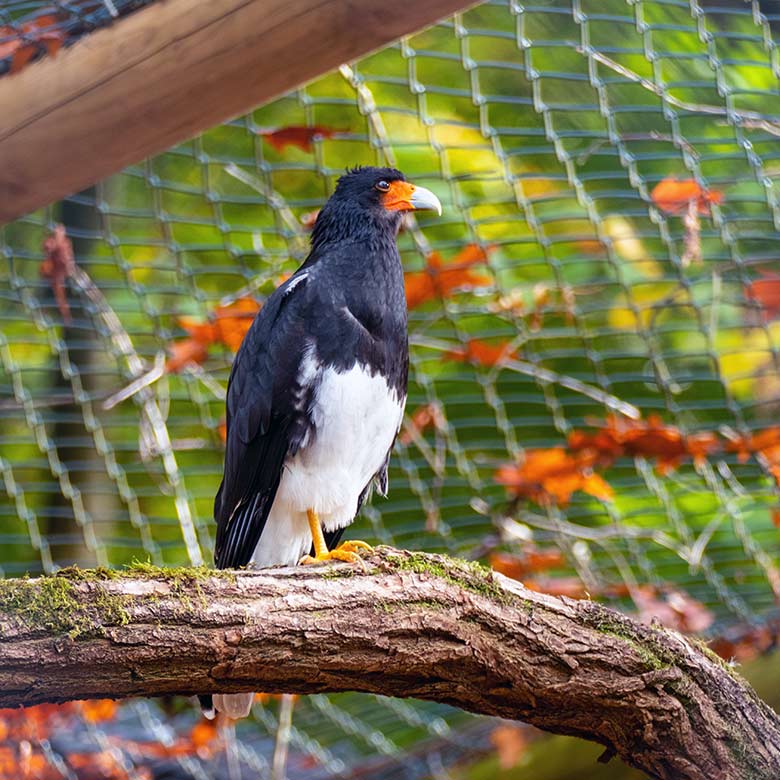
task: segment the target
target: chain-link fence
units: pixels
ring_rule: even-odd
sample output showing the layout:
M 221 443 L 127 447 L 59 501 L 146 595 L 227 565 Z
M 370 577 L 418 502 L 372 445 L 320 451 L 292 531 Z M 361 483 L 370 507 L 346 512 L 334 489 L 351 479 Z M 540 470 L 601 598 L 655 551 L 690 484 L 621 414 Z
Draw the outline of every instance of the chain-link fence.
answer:
M 3 419 L 0 441 L 0 567 L 6 576 L 52 571 L 67 564 L 119 566 L 136 558 L 166 564 L 211 562 L 212 502 L 221 475 L 223 399 L 235 338 L 264 297 L 307 253 L 307 225 L 346 165 L 391 163 L 439 195 L 444 217 L 421 215 L 399 237 L 410 299 L 411 370 L 407 422 L 391 462 L 389 498 L 368 505 L 350 533 L 367 541 L 495 560 L 551 592 L 586 593 L 629 611 L 662 602 L 711 635 L 773 621 L 780 588 L 776 518 L 779 435 L 774 422 L 780 403 L 780 283 L 772 273 L 779 245 L 780 9 L 776 3 L 587 0 L 488 3 L 415 35 L 13 224 L 0 231 L 0 397 Z M 354 696 L 308 697 L 294 711 L 290 776 L 344 776 L 371 758 L 387 774 L 431 775 L 449 754 L 463 758 L 456 731 L 484 722 L 441 706 Z M 269 753 L 257 730 L 275 735 L 278 704 L 260 705 L 237 748 L 261 775 L 269 773 Z M 81 274 L 66 280 L 64 299 L 41 247 L 59 221 L 66 227 Z M 29 0 L 2 4 L 0 24 L 19 26 L 51 6 Z M 139 702 L 132 711 L 160 726 L 156 709 Z M 110 14 L 115 2 L 90 4 L 89 13 Z M 217 337 L 224 316 L 234 335 Z M 207 341 L 198 336 L 198 325 L 213 326 Z M 56 3 L 60 12 L 85 4 Z M 635 408 L 645 423 L 629 422 Z

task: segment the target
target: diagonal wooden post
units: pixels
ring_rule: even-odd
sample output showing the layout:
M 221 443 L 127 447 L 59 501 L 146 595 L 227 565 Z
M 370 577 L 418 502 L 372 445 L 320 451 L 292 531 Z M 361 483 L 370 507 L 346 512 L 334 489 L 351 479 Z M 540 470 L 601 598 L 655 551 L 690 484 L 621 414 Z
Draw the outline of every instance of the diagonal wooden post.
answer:
M 0 78 L 0 225 L 86 187 L 126 167 L 258 105 L 346 62 L 432 23 L 472 3 L 459 0 L 200 0 L 163 0 L 82 39 L 53 58 L 45 58 L 12 75 Z

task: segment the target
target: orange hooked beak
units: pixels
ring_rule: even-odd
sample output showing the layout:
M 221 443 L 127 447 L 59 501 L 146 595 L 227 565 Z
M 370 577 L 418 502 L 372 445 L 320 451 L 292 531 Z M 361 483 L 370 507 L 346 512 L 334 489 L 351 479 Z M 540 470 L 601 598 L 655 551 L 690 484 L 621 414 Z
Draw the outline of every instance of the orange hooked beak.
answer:
M 419 210 L 426 209 L 435 210 L 440 217 L 442 213 L 442 207 L 440 202 L 433 192 L 425 188 L 400 180 L 391 182 L 389 189 L 383 196 L 382 202 L 385 209 L 393 211 Z

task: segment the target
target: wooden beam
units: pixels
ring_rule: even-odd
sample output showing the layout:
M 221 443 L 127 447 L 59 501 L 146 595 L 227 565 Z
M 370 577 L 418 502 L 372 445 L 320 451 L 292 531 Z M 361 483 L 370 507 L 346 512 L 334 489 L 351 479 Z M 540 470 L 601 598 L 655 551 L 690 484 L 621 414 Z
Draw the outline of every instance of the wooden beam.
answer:
M 173 0 L 163 0 L 88 36 L 53 57 L 34 63 L 17 74 L 0 77 L 0 224 L 60 199 L 293 88 L 333 68 L 432 23 L 468 5 L 462 0 Z

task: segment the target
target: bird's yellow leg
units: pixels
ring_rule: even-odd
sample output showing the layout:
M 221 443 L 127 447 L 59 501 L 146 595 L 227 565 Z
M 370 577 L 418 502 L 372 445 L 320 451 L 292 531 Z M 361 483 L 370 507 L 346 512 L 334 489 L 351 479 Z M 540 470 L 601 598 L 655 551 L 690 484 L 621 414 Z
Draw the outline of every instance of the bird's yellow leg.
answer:
M 328 552 L 323 533 L 322 527 L 317 514 L 314 510 L 308 509 L 307 515 L 315 552 L 315 556 L 307 555 L 301 559 L 300 564 L 308 564 L 322 562 L 330 560 L 338 560 L 352 563 L 360 561 L 358 550 L 372 551 L 372 547 L 366 543 L 358 540 L 346 541 L 333 550 Z

